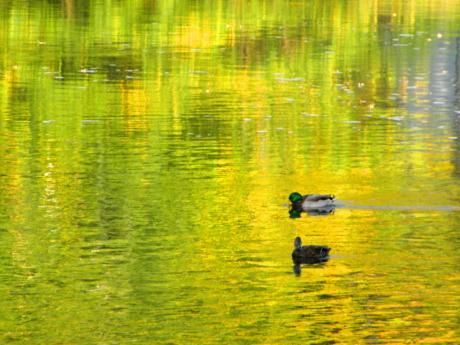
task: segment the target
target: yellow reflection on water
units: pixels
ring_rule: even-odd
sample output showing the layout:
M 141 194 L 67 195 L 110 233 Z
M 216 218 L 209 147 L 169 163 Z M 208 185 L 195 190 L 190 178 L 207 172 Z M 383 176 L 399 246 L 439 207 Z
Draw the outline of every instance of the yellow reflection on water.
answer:
M 119 2 L 0 4 L 1 89 L 0 94 L 0 303 L 6 317 L 0 318 L 1 342 L 76 343 L 272 344 L 323 343 L 458 343 L 459 278 L 457 267 L 459 187 L 458 141 L 457 64 L 459 13 L 457 1 L 359 1 L 351 3 L 328 1 L 177 2 L 132 0 Z M 292 192 L 336 194 L 342 206 L 330 215 L 289 219 L 287 197 Z M 291 259 L 294 237 L 301 235 L 305 243 L 331 245 L 332 259 L 320 265 L 304 265 L 296 275 Z

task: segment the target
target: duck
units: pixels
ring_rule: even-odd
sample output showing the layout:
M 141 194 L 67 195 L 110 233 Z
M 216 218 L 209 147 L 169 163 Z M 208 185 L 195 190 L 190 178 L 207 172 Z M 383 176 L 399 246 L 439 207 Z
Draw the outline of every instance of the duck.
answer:
M 330 194 L 312 194 L 302 195 L 298 192 L 294 192 L 289 195 L 289 199 L 291 202 L 291 208 L 300 211 L 308 211 L 314 209 L 331 208 L 335 207 L 335 196 Z
M 300 237 L 296 237 L 294 241 L 294 249 L 292 253 L 292 258 L 295 264 L 306 263 L 317 263 L 327 261 L 329 258 L 329 252 L 331 249 L 330 247 L 319 245 L 312 245 L 302 246 L 302 241 Z

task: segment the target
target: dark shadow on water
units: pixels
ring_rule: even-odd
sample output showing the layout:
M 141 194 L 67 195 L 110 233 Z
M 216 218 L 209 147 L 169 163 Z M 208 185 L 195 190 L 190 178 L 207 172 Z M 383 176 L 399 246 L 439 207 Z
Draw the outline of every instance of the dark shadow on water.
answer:
M 314 259 L 302 260 L 302 262 L 294 262 L 293 271 L 296 276 L 300 276 L 302 272 L 302 267 L 307 268 L 320 268 L 324 266 L 325 266 L 325 264 L 329 259 L 330 258 L 325 258 L 323 259 Z

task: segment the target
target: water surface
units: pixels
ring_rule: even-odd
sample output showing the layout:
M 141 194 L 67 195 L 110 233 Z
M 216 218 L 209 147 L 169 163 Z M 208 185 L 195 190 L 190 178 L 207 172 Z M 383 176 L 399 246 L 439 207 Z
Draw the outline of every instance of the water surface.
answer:
M 460 192 L 459 95 L 460 7 L 457 1 L 222 1 L 155 1 L 143 0 L 74 2 L 70 1 L 3 1 L 0 10 L 0 343 L 11 344 L 346 344 L 459 343 L 460 275 L 459 257 Z M 290 192 L 333 193 L 346 204 L 331 215 L 290 219 L 285 203 Z M 291 256 L 294 236 L 302 236 L 304 242 L 331 246 L 332 258 L 326 263 L 301 267 L 301 275 L 294 274 Z

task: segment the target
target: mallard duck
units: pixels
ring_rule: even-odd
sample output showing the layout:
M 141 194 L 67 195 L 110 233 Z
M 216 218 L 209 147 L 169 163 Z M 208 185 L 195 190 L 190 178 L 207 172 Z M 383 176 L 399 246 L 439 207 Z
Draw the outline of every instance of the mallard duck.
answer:
M 302 242 L 300 237 L 296 237 L 294 243 L 294 250 L 292 253 L 292 258 L 295 264 L 304 263 L 314 263 L 326 261 L 329 259 L 329 252 L 331 248 L 326 246 L 314 245 L 302 246 Z
M 299 211 L 306 211 L 314 209 L 319 209 L 327 207 L 334 207 L 334 202 L 335 196 L 328 194 L 309 194 L 302 196 L 299 192 L 294 192 L 290 194 L 289 199 L 292 204 L 292 208 Z

